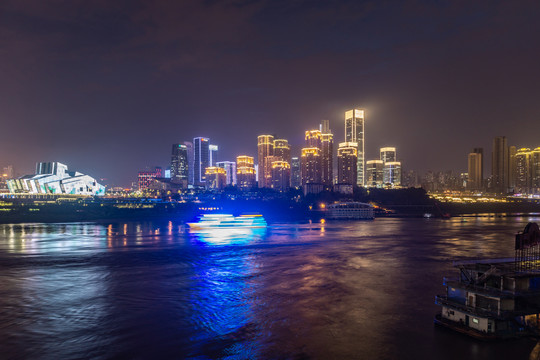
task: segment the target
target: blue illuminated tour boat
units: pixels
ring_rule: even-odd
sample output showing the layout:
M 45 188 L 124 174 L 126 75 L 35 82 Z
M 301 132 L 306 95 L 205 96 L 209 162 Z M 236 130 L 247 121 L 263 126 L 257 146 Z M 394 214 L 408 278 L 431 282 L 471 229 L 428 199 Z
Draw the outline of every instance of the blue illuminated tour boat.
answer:
M 214 228 L 264 228 L 268 225 L 262 215 L 241 215 L 236 217 L 230 214 L 203 214 L 198 222 L 188 223 L 189 228 L 193 230 L 200 230 Z

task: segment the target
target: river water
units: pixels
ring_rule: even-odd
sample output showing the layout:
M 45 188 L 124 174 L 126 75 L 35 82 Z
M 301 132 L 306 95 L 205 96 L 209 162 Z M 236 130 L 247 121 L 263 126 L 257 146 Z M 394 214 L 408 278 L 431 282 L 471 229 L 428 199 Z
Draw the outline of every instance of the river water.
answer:
M 514 234 L 529 222 L 540 218 L 520 217 L 484 217 L 446 220 L 381 218 L 369 222 L 275 223 L 264 229 L 224 229 L 203 233 L 191 233 L 179 222 L 28 224 L 0 225 L 0 357 L 4 359 L 66 359 L 83 358 L 156 359 L 160 358 L 231 359 L 526 359 L 536 342 L 528 339 L 495 343 L 481 342 L 433 325 L 433 317 L 438 309 L 433 296 L 444 292 L 442 277 L 455 274 L 452 260 L 494 257 L 513 257 Z

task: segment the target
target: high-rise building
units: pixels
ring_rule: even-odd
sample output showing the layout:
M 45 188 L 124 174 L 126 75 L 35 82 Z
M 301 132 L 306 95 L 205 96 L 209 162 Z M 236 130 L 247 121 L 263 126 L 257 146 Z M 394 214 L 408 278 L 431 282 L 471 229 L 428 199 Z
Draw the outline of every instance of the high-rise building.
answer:
M 219 146 L 210 144 L 209 147 L 209 166 L 217 166 L 218 158 L 218 147 Z
M 274 156 L 278 157 L 281 161 L 285 161 L 289 163 L 290 165 L 291 159 L 291 150 L 287 140 L 283 139 L 275 139 L 274 142 L 274 149 L 273 156 Z
M 492 160 L 492 187 L 493 191 L 500 193 L 505 193 L 508 191 L 509 183 L 509 151 L 506 137 L 502 136 L 494 137 L 493 143 Z
M 316 148 L 321 149 L 321 147 L 322 135 L 320 130 L 309 130 L 305 132 L 305 147 L 310 148 Z
M 297 188 L 301 186 L 302 185 L 301 176 L 301 163 L 299 158 L 297 157 L 292 157 L 291 160 L 291 186 Z
M 237 161 L 236 165 L 237 171 L 237 186 L 242 189 L 252 189 L 255 185 L 255 178 L 256 174 L 254 164 L 254 158 L 250 156 L 246 156 L 242 155 L 237 157 Z
M 224 188 L 226 181 L 226 170 L 219 167 L 216 166 L 212 167 L 207 167 L 205 170 L 205 185 L 206 189 L 221 190 Z
M 467 190 L 478 190 L 482 189 L 483 184 L 482 173 L 482 152 L 477 152 L 473 150 L 473 152 L 468 154 L 468 173 Z
M 317 193 L 323 190 L 321 179 L 321 160 L 320 149 L 316 147 L 308 147 L 302 149 L 301 154 L 301 170 L 302 184 L 305 194 L 310 193 Z
M 529 193 L 531 189 L 532 185 L 531 162 L 531 157 L 532 153 L 529 148 L 522 148 L 516 151 L 515 158 L 516 167 L 515 180 L 515 191 L 522 193 Z
M 201 137 L 197 137 L 193 139 L 194 149 L 194 185 L 200 186 L 204 186 L 205 182 L 205 169 L 210 166 L 209 154 L 209 138 Z
M 353 109 L 345 112 L 345 142 L 353 142 L 357 143 L 357 180 L 356 184 L 359 186 L 364 186 L 364 169 L 365 155 L 364 146 L 365 148 L 364 139 L 365 134 L 364 131 L 364 110 L 358 109 Z
M 277 191 L 284 192 L 288 190 L 290 182 L 290 165 L 287 161 L 272 161 L 272 188 Z
M 163 173 L 162 168 L 156 166 L 154 170 L 146 171 L 140 171 L 138 174 L 138 189 L 141 191 L 147 190 L 155 179 L 160 178 L 162 177 Z
M 384 183 L 384 166 L 385 162 L 382 160 L 367 160 L 366 163 L 366 187 L 373 187 L 382 188 Z
M 344 142 L 339 144 L 338 151 L 338 178 L 337 183 L 339 184 L 352 185 L 350 186 L 356 185 L 357 177 L 357 159 L 358 147 L 357 143 L 353 142 Z
M 333 182 L 333 135 L 328 127 L 328 123 L 324 124 L 324 122 L 320 127 L 328 132 L 321 134 L 321 172 L 322 182 L 326 189 L 331 189 Z M 327 122 L 329 120 L 322 120 Z
M 259 171 L 258 182 L 260 188 L 267 187 L 271 187 L 272 174 L 271 173 L 271 162 L 268 162 L 267 157 L 274 156 L 274 136 L 270 135 L 259 135 L 258 138 L 258 167 Z
M 186 146 L 186 149 L 188 157 L 188 184 L 193 186 L 194 182 L 194 154 L 193 143 L 189 141 L 186 141 L 182 144 Z
M 516 146 L 509 146 L 508 149 L 508 171 L 509 174 L 508 179 L 508 185 L 509 189 L 513 191 L 515 189 L 516 185 L 516 179 L 517 169 L 516 158 L 517 150 Z
M 388 162 L 384 163 L 383 174 L 383 179 L 384 185 L 392 188 L 401 186 L 401 162 Z
M 531 156 L 531 173 L 532 179 L 531 183 L 532 183 L 533 192 L 537 194 L 540 193 L 540 147 L 537 147 L 532 151 Z
M 186 145 L 182 144 L 173 144 L 172 147 L 171 164 L 170 173 L 171 183 L 182 184 L 182 187 L 187 188 L 189 175 L 189 166 L 188 153 Z
M 397 161 L 396 148 L 394 147 L 382 147 L 384 148 L 380 148 L 380 160 L 384 163 L 389 162 L 393 162 Z
M 224 161 L 220 162 L 217 162 L 216 165 L 221 168 L 225 169 L 226 173 L 226 185 L 236 185 L 237 181 L 237 177 L 236 162 L 228 161 Z
M 479 176 L 481 180 L 481 182 L 479 186 L 482 188 L 484 187 L 484 155 L 483 148 L 474 148 L 473 151 L 473 153 L 480 154 L 480 174 Z

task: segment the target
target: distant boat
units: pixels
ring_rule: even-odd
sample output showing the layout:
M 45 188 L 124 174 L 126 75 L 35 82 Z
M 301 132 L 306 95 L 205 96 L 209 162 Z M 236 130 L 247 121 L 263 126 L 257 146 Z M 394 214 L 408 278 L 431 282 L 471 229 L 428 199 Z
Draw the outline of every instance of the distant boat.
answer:
M 230 214 L 203 214 L 198 222 L 188 223 L 189 228 L 192 230 L 199 230 L 213 228 L 237 228 L 241 227 L 246 228 L 264 228 L 268 225 L 262 215 L 241 215 L 236 217 Z
M 346 219 L 369 220 L 374 220 L 374 209 L 372 205 L 367 203 L 355 202 L 340 202 L 338 203 L 331 204 L 326 207 L 326 217 L 329 219 Z

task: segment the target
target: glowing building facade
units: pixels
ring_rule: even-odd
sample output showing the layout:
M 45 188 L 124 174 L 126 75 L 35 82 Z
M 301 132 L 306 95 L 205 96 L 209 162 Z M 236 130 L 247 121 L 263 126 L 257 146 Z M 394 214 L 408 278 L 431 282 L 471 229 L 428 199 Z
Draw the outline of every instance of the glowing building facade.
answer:
M 301 165 L 300 158 L 298 157 L 292 157 L 291 160 L 291 186 L 295 188 L 299 188 L 302 184 L 301 171 Z
M 401 187 L 401 172 L 402 174 L 401 166 L 401 162 L 388 162 L 384 163 L 383 175 L 384 181 L 384 186 L 394 188 L 397 187 Z
M 188 150 L 186 145 L 182 144 L 173 144 L 172 147 L 171 164 L 170 173 L 171 183 L 181 184 L 182 188 L 187 188 L 189 177 L 189 165 Z
M 384 183 L 384 166 L 385 162 L 382 160 L 370 160 L 366 162 L 366 186 L 371 187 L 382 188 Z
M 254 158 L 249 156 L 238 156 L 236 164 L 237 174 L 237 186 L 241 189 L 251 189 L 255 186 L 256 178 L 256 173 L 254 165 Z
M 212 167 L 207 167 L 205 170 L 205 178 L 206 180 L 205 185 L 206 189 L 217 190 L 222 190 L 226 183 L 226 170 L 219 167 L 216 166 Z
M 365 148 L 364 137 L 365 136 L 364 129 L 364 110 L 358 109 L 353 109 L 345 112 L 345 142 L 353 142 L 357 143 L 357 179 L 356 184 L 359 186 L 364 186 L 364 173 L 365 153 L 364 146 Z
M 274 155 L 274 136 L 270 135 L 259 135 L 258 138 L 258 169 L 259 167 L 258 183 L 260 188 L 267 187 L 271 187 L 272 178 L 271 169 L 271 162 L 267 158 Z
M 288 140 L 282 139 L 275 139 L 274 142 L 274 151 L 273 155 L 277 157 L 282 161 L 284 161 L 290 164 L 291 160 L 291 149 L 289 143 L 288 145 Z
M 272 162 L 272 188 L 277 191 L 284 192 L 289 189 L 290 181 L 290 177 L 291 171 L 289 162 L 279 160 Z
M 11 193 L 42 194 L 64 194 L 101 196 L 105 194 L 105 187 L 97 182 L 94 178 L 75 171 L 69 171 L 67 166 L 58 162 L 44 162 L 36 164 L 36 175 L 28 175 L 15 179 L 6 180 L 8 188 Z
M 333 134 L 329 133 L 322 133 L 321 136 L 321 171 L 322 183 L 326 189 L 331 189 L 333 184 Z
M 358 148 L 357 143 L 353 142 L 344 142 L 339 144 L 337 157 L 338 159 L 338 178 L 337 183 L 340 184 L 350 185 L 352 186 L 356 185 L 357 177 L 357 158 Z
M 197 137 L 193 139 L 194 149 L 194 185 L 199 186 L 204 186 L 205 182 L 205 169 L 210 166 L 209 138 L 201 137 Z
M 397 161 L 396 148 L 394 147 L 382 147 L 384 148 L 380 148 L 380 160 L 384 162 L 382 163 L 389 162 L 393 162 Z
M 237 176 L 236 163 L 231 161 L 224 161 L 220 162 L 217 162 L 217 166 L 226 170 L 226 185 L 236 185 L 237 181 Z
M 321 180 L 321 158 L 320 149 L 316 147 L 308 147 L 302 149 L 301 154 L 301 170 L 302 184 L 305 194 L 310 193 L 316 193 L 321 192 L 323 188 Z
M 219 149 L 217 145 L 214 145 L 210 144 L 209 147 L 209 166 L 213 167 L 216 166 L 217 166 L 218 158 L 218 151 Z
M 482 163 L 483 154 L 480 152 L 476 152 L 474 151 L 468 155 L 468 173 L 467 190 L 481 190 L 483 186 L 482 171 L 482 167 L 483 161 Z

